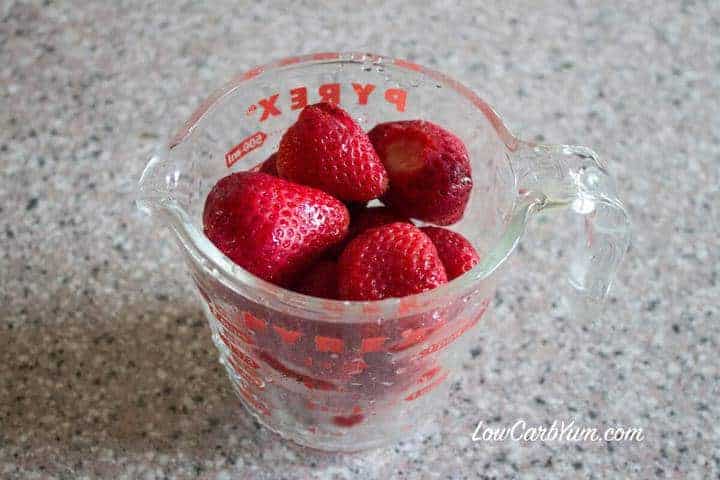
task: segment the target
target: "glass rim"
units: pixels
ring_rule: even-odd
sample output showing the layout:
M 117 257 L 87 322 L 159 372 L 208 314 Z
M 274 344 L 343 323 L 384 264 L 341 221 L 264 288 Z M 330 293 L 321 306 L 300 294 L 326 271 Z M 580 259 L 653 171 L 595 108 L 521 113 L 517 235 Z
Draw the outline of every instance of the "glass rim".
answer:
M 231 261 L 195 226 L 184 208 L 172 202 L 163 202 L 162 209 L 183 246 L 194 262 L 232 290 L 268 307 L 293 315 L 331 322 L 358 323 L 376 320 L 380 317 L 410 316 L 419 314 L 447 303 L 458 297 L 471 293 L 481 281 L 486 279 L 497 270 L 514 250 L 524 230 L 531 204 L 520 208 L 514 205 L 503 233 L 475 267 L 449 282 L 431 290 L 400 298 L 395 297 L 372 301 L 335 300 L 309 296 L 283 288 L 260 278 Z M 225 97 L 248 82 L 267 73 L 316 64 L 357 63 L 409 70 L 430 78 L 452 89 L 472 103 L 485 116 L 509 151 L 515 151 L 522 142 L 510 133 L 501 118 L 493 108 L 462 83 L 444 74 L 409 61 L 369 53 L 347 52 L 325 52 L 299 56 L 287 57 L 249 70 L 236 76 L 205 99 L 168 143 L 160 147 L 158 155 L 166 154 L 187 139 L 190 134 Z

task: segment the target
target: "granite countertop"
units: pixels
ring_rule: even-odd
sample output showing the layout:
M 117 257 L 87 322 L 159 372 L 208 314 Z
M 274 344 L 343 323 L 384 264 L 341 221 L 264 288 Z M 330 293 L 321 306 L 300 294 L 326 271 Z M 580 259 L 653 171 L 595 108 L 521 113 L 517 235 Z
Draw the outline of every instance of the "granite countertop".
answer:
M 607 3 L 570 0 L 536 8 L 534 2 L 503 2 L 502 6 L 437 2 L 429 8 L 407 1 L 347 7 L 310 3 L 188 2 L 3 2 L 0 9 L 0 478 L 241 478 L 256 479 L 443 478 L 720 478 L 719 342 L 720 116 L 716 94 L 720 89 L 720 3 L 707 1 Z M 330 455 L 307 452 L 280 442 L 241 410 L 220 367 L 207 326 L 169 233 L 152 225 L 133 205 L 133 189 L 151 149 L 185 118 L 209 91 L 251 66 L 293 53 L 334 50 L 370 50 L 412 60 L 449 73 L 470 85 L 501 112 L 513 130 L 524 138 L 590 145 L 608 159 L 634 221 L 633 244 L 604 313 L 587 322 L 570 314 L 553 287 L 562 274 L 562 243 L 550 222 L 536 222 L 510 263 L 479 343 L 467 352 L 462 371 L 438 420 L 439 431 L 360 455 Z M 646 436 L 642 442 L 605 443 L 539 442 L 471 442 L 477 421 L 501 427 L 519 418 L 538 425 L 561 419 L 590 427 L 639 426 Z

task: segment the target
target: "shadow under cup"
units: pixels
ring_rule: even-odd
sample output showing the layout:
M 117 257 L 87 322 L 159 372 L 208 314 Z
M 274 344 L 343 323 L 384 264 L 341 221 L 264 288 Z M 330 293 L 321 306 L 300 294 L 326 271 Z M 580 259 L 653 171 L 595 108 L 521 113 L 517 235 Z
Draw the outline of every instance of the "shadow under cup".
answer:
M 242 403 L 263 425 L 298 443 L 323 450 L 352 451 L 381 445 L 407 434 L 435 416 L 446 398 L 448 385 L 493 297 L 497 276 L 493 273 L 514 248 L 524 228 L 529 207 L 518 217 L 518 171 L 510 162 L 519 142 L 508 132 L 495 112 L 466 87 L 443 75 L 408 62 L 364 54 L 322 54 L 287 59 L 246 72 L 209 98 L 170 143 L 157 151 L 140 180 L 141 205 L 174 230 L 202 298 L 220 358 Z M 206 195 L 218 180 L 232 172 L 252 169 L 276 150 L 281 137 L 305 105 L 320 101 L 337 102 L 367 130 L 382 122 L 407 119 L 428 119 L 453 132 L 466 143 L 472 164 L 473 190 L 464 218 L 452 227 L 470 240 L 484 259 L 472 271 L 432 291 L 408 297 L 371 302 L 342 302 L 309 297 L 277 287 L 246 272 L 220 253 L 202 233 L 202 212 Z M 540 205 L 535 197 L 527 205 Z

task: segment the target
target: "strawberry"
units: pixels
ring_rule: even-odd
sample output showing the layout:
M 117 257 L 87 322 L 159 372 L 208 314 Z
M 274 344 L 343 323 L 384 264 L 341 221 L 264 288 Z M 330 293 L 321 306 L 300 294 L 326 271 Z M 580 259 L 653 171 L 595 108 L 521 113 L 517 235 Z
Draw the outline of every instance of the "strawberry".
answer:
M 303 108 L 296 123 L 287 130 L 280 142 L 277 159 L 277 169 L 281 177 L 323 190 L 344 201 L 367 201 L 378 197 L 386 190 L 388 183 L 387 173 L 365 133 L 349 114 L 337 106 L 327 103 L 320 103 Z
M 378 300 L 390 297 L 402 297 L 432 289 L 447 282 L 447 276 L 436 249 L 431 240 L 414 225 L 398 222 L 367 230 L 351 241 L 340 256 L 338 267 L 338 289 L 340 298 L 348 300 Z
M 257 171 L 268 174 L 274 176 L 279 176 L 277 170 L 276 166 L 276 162 L 277 152 L 275 152 L 263 162 L 255 167 L 252 171 Z
M 390 187 L 381 199 L 387 205 L 402 215 L 442 225 L 452 224 L 461 218 L 469 198 L 472 186 L 471 169 L 467 149 L 460 139 L 441 127 L 430 122 L 418 120 L 382 123 L 374 127 L 368 134 L 376 151 L 386 168 L 390 181 Z
M 203 217 L 205 234 L 223 253 L 236 263 L 257 276 L 282 286 L 290 284 L 298 272 L 305 268 L 327 249 L 340 242 L 348 234 L 349 214 L 346 207 L 338 200 L 322 191 L 258 172 L 238 172 L 225 177 L 218 181 L 207 197 Z
M 413 224 L 408 218 L 398 215 L 388 208 L 383 206 L 368 207 L 362 206 L 354 206 L 348 205 L 351 217 L 351 221 L 348 235 L 343 242 L 337 245 L 329 252 L 329 256 L 334 257 L 339 257 L 346 245 L 359 234 L 369 229 L 383 225 L 398 222 Z
M 452 280 L 473 268 L 478 263 L 481 258 L 473 246 L 465 237 L 458 233 L 444 228 L 427 226 L 420 228 L 431 240 L 437 249 L 438 253 L 447 273 L 448 280 Z
M 306 295 L 331 299 L 337 299 L 337 263 L 332 260 L 320 260 L 312 266 L 304 274 L 300 275 L 293 290 Z

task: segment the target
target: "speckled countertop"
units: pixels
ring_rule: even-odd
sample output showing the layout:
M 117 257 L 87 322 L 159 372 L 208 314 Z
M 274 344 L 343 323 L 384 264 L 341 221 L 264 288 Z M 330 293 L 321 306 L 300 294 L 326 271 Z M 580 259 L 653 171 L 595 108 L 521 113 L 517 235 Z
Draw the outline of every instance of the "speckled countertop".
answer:
M 141 2 L 2 2 L 0 12 L 0 478 L 260 478 L 264 479 L 429 478 L 717 478 L 720 474 L 719 344 L 720 112 L 720 3 L 707 1 L 610 3 L 573 0 L 537 8 L 537 2 L 477 3 L 461 8 L 454 2 L 434 2 L 434 7 L 418 7 L 412 2 L 346 7 L 295 2 L 292 7 L 244 2 L 180 2 L 162 6 Z M 439 432 L 361 455 L 339 456 L 309 453 L 278 441 L 239 409 L 216 357 L 208 329 L 169 234 L 155 227 L 133 207 L 132 192 L 150 149 L 184 119 L 206 93 L 247 68 L 290 53 L 335 50 L 368 50 L 402 57 L 448 72 L 472 86 L 504 115 L 512 129 L 525 138 L 592 145 L 609 160 L 634 220 L 634 244 L 612 294 L 608 310 L 592 323 L 571 316 L 551 287 L 562 274 L 561 247 L 549 223 L 536 223 L 512 261 L 479 344 L 468 351 L 464 369 L 439 419 Z M 646 440 L 619 444 L 472 442 L 470 437 L 478 420 L 501 427 L 519 418 L 541 425 L 559 419 L 593 427 L 620 425 L 642 427 Z

